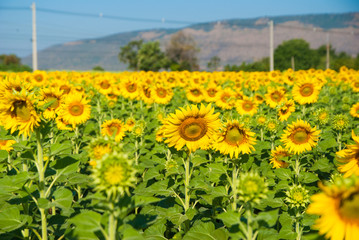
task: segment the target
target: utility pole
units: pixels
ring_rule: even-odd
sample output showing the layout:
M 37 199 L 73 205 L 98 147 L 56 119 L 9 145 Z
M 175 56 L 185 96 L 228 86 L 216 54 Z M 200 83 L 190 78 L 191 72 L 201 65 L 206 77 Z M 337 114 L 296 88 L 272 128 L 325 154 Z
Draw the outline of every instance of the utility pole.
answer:
M 38 69 L 37 48 L 37 42 L 36 25 L 36 7 L 35 2 L 33 2 L 31 7 L 32 9 L 32 61 L 33 71 L 35 71 Z
M 329 34 L 327 31 L 327 37 L 326 52 L 326 69 L 329 69 L 330 67 L 330 49 L 329 38 Z
M 269 53 L 270 65 L 270 69 L 268 70 L 273 71 L 274 69 L 274 48 L 273 43 L 274 45 L 273 36 L 273 21 L 271 21 L 273 20 L 269 21 L 269 46 L 270 44 Z

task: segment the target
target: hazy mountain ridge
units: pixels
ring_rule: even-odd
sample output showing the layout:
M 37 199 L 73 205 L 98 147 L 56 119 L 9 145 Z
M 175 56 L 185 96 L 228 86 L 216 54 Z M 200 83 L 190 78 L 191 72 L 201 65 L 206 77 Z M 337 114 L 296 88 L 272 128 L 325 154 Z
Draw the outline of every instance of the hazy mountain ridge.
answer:
M 120 63 L 117 57 L 121 46 L 126 45 L 129 41 L 142 38 L 146 41 L 160 41 L 163 50 L 173 34 L 181 29 L 189 33 L 195 38 L 200 51 L 198 56 L 200 61 L 201 69 L 206 69 L 206 64 L 212 56 L 220 56 L 222 64 L 239 64 L 244 61 L 249 62 L 265 57 L 269 55 L 269 36 L 268 21 L 273 20 L 275 25 L 274 30 L 274 47 L 289 39 L 302 38 L 309 42 L 313 49 L 326 44 L 328 32 L 330 42 L 337 52 L 343 51 L 355 56 L 359 51 L 359 13 L 345 13 L 343 14 L 315 14 L 294 16 L 265 17 L 249 19 L 235 19 L 196 24 L 180 29 L 157 29 L 141 31 L 137 31 L 115 34 L 95 39 L 88 39 L 70 42 L 50 47 L 38 53 L 39 69 L 89 70 L 98 65 L 102 66 L 106 70 L 113 71 L 126 70 L 126 65 Z M 22 59 L 23 63 L 31 66 L 31 55 Z

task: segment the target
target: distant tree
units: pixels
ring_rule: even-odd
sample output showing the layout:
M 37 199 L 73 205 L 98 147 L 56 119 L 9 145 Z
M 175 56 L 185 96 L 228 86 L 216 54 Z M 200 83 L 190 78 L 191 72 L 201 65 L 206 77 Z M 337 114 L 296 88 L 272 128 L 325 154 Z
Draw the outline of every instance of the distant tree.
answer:
M 9 71 L 18 72 L 27 71 L 31 72 L 32 70 L 29 66 L 21 64 L 21 59 L 15 55 L 13 54 L 7 55 L 4 54 L 0 55 L 0 71 Z
M 186 34 L 182 31 L 180 31 L 172 35 L 169 43 L 166 48 L 166 55 L 171 63 L 171 70 L 187 70 L 192 71 L 199 70 L 197 54 L 199 50 L 196 45 L 194 38 L 190 35 Z
M 280 70 L 285 70 L 291 67 L 291 58 L 294 57 L 295 63 L 295 69 L 298 70 L 302 69 L 307 70 L 305 69 L 315 68 L 318 64 L 320 59 L 316 51 L 309 48 L 309 43 L 302 39 L 291 39 L 293 40 L 285 41 L 275 49 L 274 54 L 274 68 Z
M 143 43 L 143 42 L 142 38 L 141 40 L 135 40 L 131 41 L 126 45 L 120 48 L 121 49 L 119 54 L 118 57 L 121 62 L 128 64 L 128 68 L 134 70 L 138 70 L 138 52 L 141 47 Z
M 258 61 L 250 63 L 242 62 L 242 64 L 238 66 L 239 65 L 225 65 L 224 67 L 224 71 L 245 71 L 249 72 L 258 71 L 268 71 L 269 67 L 269 58 L 267 57 Z
M 221 59 L 217 56 L 213 56 L 207 64 L 207 68 L 211 71 L 215 71 L 218 70 L 218 69 L 220 66 Z
M 21 59 L 15 55 L 14 54 L 6 55 L 2 54 L 4 55 L 0 55 L 0 63 L 6 65 L 12 65 L 12 64 L 16 65 L 20 65 L 21 63 Z
M 159 42 L 148 42 L 143 44 L 142 45 L 140 49 L 139 49 L 137 58 L 138 60 L 138 68 L 139 70 L 150 71 L 158 71 L 163 68 L 163 69 L 167 69 L 169 66 L 169 61 L 165 55 L 164 52 L 161 51 Z
M 104 71 L 104 68 L 100 66 L 95 66 L 95 68 L 94 66 L 92 70 L 95 71 Z

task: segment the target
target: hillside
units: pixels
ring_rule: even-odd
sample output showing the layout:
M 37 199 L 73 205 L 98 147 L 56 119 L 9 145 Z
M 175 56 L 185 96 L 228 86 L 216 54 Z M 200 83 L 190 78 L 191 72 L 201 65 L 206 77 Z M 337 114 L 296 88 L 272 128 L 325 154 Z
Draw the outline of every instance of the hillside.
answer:
M 121 46 L 126 45 L 129 41 L 142 38 L 146 41 L 159 41 L 164 49 L 172 34 L 178 31 L 183 30 L 193 36 L 200 50 L 199 57 L 201 69 L 205 71 L 207 63 L 212 56 L 220 56 L 222 65 L 229 64 L 239 64 L 244 61 L 250 62 L 269 56 L 269 37 L 268 20 L 274 20 L 274 48 L 288 39 L 301 38 L 310 43 L 311 48 L 317 48 L 322 45 L 326 44 L 328 35 L 330 43 L 337 52 L 343 51 L 354 56 L 359 53 L 359 13 L 347 13 L 343 14 L 317 14 L 294 16 L 267 17 L 248 19 L 233 19 L 206 23 L 194 24 L 182 29 L 158 29 L 121 33 L 94 39 L 87 39 L 70 42 L 50 47 L 38 53 L 39 69 L 89 70 L 98 65 L 109 71 L 126 70 L 126 65 L 120 63 L 117 57 Z M 22 59 L 23 63 L 31 66 L 32 61 L 31 55 Z

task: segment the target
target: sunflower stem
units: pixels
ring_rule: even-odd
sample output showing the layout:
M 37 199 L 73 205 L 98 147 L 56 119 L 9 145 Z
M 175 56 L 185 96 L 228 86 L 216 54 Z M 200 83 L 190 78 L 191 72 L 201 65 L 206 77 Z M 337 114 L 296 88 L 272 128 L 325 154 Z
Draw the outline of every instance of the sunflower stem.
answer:
M 250 205 L 248 210 L 247 208 L 247 234 L 246 233 L 247 237 L 247 240 L 251 240 L 255 239 L 253 237 L 253 230 L 251 225 L 252 223 L 252 209 Z
M 232 179 L 231 183 L 232 191 L 233 202 L 232 205 L 232 210 L 235 211 L 237 210 L 237 171 L 235 162 L 233 162 Z
M 304 119 L 306 112 L 306 106 L 304 103 L 302 106 L 302 119 Z
M 190 161 L 191 153 L 189 153 L 184 163 L 185 171 L 185 183 L 184 181 L 185 189 L 185 204 L 184 208 L 185 212 L 189 209 L 190 199 L 189 189 L 190 175 Z
M 339 151 L 342 149 L 341 144 L 341 131 L 339 131 L 337 135 L 337 142 Z
M 296 231 L 297 235 L 296 240 L 300 240 L 301 239 L 302 231 L 300 224 L 299 218 L 300 216 L 299 210 L 297 208 L 296 217 Z
M 294 168 L 296 175 L 296 184 L 299 184 L 299 180 L 300 168 L 300 158 L 298 153 L 296 156 L 295 166 L 295 170 Z
M 37 166 L 39 177 L 39 188 L 40 198 L 46 198 L 45 191 L 45 170 L 43 159 L 43 150 L 40 129 L 36 129 L 37 152 Z M 47 240 L 47 217 L 44 208 L 39 207 L 39 209 L 41 217 L 42 239 L 43 240 Z
M 261 141 L 265 140 L 264 139 L 264 133 L 263 128 L 260 128 L 260 133 Z

